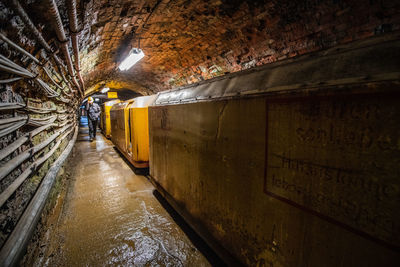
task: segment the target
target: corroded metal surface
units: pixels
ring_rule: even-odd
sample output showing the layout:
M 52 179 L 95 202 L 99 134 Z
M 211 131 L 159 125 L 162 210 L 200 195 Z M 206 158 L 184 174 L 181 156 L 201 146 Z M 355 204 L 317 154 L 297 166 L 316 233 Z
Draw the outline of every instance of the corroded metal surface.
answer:
M 235 98 L 260 94 L 275 94 L 291 92 L 307 89 L 311 91 L 319 90 L 324 87 L 338 86 L 379 81 L 399 80 L 400 59 L 399 46 L 400 48 L 399 34 L 391 34 L 340 46 L 321 52 L 271 64 L 236 73 L 231 74 L 168 91 L 159 92 L 157 99 L 153 106 L 204 101 L 219 99 Z
M 158 185 L 176 202 L 175 207 L 192 225 L 194 229 L 207 230 L 200 233 L 206 240 L 210 236 L 244 264 L 253 266 L 398 266 L 400 237 L 399 230 L 399 160 L 400 156 L 399 141 L 400 111 L 398 107 L 398 82 L 343 87 L 346 94 L 331 90 L 322 89 L 311 96 L 308 92 L 271 97 L 262 97 L 204 101 L 193 103 L 152 106 L 149 110 L 150 146 L 150 174 Z
M 81 130 L 75 150 L 75 154 L 70 161 L 68 167 L 74 169 L 72 180 L 65 202 L 64 206 L 53 230 L 46 231 L 47 240 L 43 241 L 46 247 L 44 254 L 36 259 L 35 265 L 44 266 L 106 266 L 116 265 L 125 266 L 132 265 L 145 266 L 149 265 L 192 266 L 210 266 L 207 261 L 175 223 L 153 195 L 154 188 L 144 176 L 136 175 L 120 156 L 111 143 L 99 134 L 95 142 L 89 143 L 85 130 Z

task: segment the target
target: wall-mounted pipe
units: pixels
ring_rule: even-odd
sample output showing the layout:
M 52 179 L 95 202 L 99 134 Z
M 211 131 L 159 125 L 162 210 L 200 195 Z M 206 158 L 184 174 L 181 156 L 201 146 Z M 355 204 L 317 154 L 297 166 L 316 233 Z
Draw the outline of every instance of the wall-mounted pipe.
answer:
M 36 39 L 42 46 L 46 51 L 47 53 L 51 55 L 55 62 L 65 82 L 67 83 L 67 79 L 65 77 L 63 73 L 64 71 L 64 66 L 61 60 L 52 49 L 48 43 L 46 42 L 41 33 L 36 27 L 31 20 L 21 5 L 18 0 L 12 0 L 11 3 L 14 9 L 24 23 L 31 32 Z
M 5 124 L 7 124 L 23 120 L 27 120 L 28 118 L 28 116 L 15 116 L 17 117 L 13 117 L 4 119 L 0 119 L 0 125 Z
M 17 167 L 23 162 L 37 153 L 46 147 L 56 138 L 67 129 L 67 125 L 60 130 L 57 131 L 47 139 L 41 143 L 31 148 L 26 150 L 10 160 L 5 163 L 0 169 L 0 181 L 2 180 Z
M 16 50 L 20 52 L 21 54 L 25 55 L 35 62 L 37 64 L 42 67 L 42 68 L 48 77 L 55 86 L 62 91 L 64 91 L 64 90 L 52 77 L 48 69 L 40 63 L 38 59 L 36 58 L 31 54 L 13 42 L 0 32 L 0 39 L 7 43 L 8 44 Z
M 30 117 L 28 123 L 28 125 L 39 127 L 44 125 L 52 123 L 57 119 L 57 115 L 55 115 L 51 116 L 42 118 L 34 118 Z
M 0 70 L 2 70 L 8 72 L 12 74 L 18 75 L 25 78 L 33 79 L 34 82 L 45 91 L 48 97 L 55 97 L 59 96 L 59 93 L 58 93 L 49 87 L 48 84 L 43 81 L 35 75 L 26 69 L 13 62 L 7 58 L 1 55 L 0 56 Z
M 13 266 L 17 265 L 20 258 L 23 254 L 32 235 L 35 229 L 47 200 L 48 197 L 57 175 L 62 165 L 70 153 L 74 145 L 77 138 L 78 128 L 75 127 L 74 135 L 60 156 L 52 165 L 52 166 L 43 179 L 38 189 L 17 224 L 13 231 L 0 251 L 0 266 Z
M 38 169 L 38 167 L 51 157 L 58 148 L 62 141 L 74 130 L 73 125 L 70 125 L 70 130 L 66 132 L 46 154 L 38 159 L 33 163 L 20 175 L 14 180 L 12 184 L 7 187 L 0 195 L 0 208 L 10 197 L 26 179 L 33 172 Z
M 79 56 L 78 35 L 78 25 L 77 21 L 76 4 L 76 0 L 68 0 L 67 3 L 68 7 L 68 11 L 70 26 L 70 31 L 72 44 L 74 55 L 74 63 L 78 78 L 79 79 L 82 90 L 84 91 L 84 83 L 82 77 L 80 73 L 80 61 Z
M 0 103 L 0 108 L 1 112 L 3 110 L 10 110 L 24 108 L 25 106 L 24 104 L 15 102 L 2 102 L 4 103 Z
M 78 83 L 75 78 L 72 62 L 70 54 L 68 48 L 68 41 L 66 37 L 63 24 L 59 13 L 58 8 L 54 0 L 47 0 L 48 5 L 49 5 L 52 23 L 58 39 L 60 43 L 60 47 L 66 61 L 68 71 L 72 79 L 75 86 L 80 90 L 82 90 L 81 89 Z
M 22 145 L 33 137 L 45 130 L 49 128 L 58 125 L 56 124 L 48 124 L 41 127 L 37 128 L 21 137 L 0 151 L 0 160 L 2 160 L 13 152 Z
M 0 84 L 5 84 L 15 82 L 20 80 L 24 78 L 21 77 L 17 77 L 8 79 L 0 80 Z
M 25 55 L 35 62 L 36 64 L 40 65 L 40 63 L 38 59 L 36 58 L 31 54 L 13 42 L 9 39 L 2 33 L 0 31 L 0 39 L 7 43 L 7 44 L 11 46 L 15 49 L 21 53 Z
M 6 129 L 1 129 L 0 132 L 0 137 L 2 137 L 17 130 L 26 124 L 26 121 L 21 121 L 10 124 L 8 127 L 4 128 Z
M 25 107 L 25 110 L 29 111 L 34 113 L 45 114 L 51 113 L 56 111 L 56 107 L 50 108 L 39 108 L 30 106 L 26 106 L 28 107 Z

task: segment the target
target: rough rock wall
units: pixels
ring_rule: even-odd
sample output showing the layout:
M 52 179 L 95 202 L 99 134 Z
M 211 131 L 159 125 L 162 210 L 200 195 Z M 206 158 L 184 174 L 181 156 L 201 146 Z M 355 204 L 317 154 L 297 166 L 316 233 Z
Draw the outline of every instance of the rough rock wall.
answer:
M 63 65 L 59 68 L 50 53 L 46 52 L 12 7 L 11 1 L 0 2 L 0 23 L 1 27 L 0 40 L 0 151 L 0 244 L 1 247 L 14 228 L 47 172 L 53 163 L 65 148 L 72 135 L 77 118 L 76 112 L 79 101 L 79 96 L 71 85 L 71 79 L 67 75 Z M 39 23 L 36 27 L 41 30 Z M 44 35 L 45 40 L 49 37 Z M 51 45 L 52 49 L 57 47 Z

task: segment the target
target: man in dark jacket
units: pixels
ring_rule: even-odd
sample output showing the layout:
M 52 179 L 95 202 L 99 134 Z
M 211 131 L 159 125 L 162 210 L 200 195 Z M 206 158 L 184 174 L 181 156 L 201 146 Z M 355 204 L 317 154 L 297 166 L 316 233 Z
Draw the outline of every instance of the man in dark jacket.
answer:
M 96 136 L 96 130 L 97 124 L 101 111 L 101 110 L 98 104 L 94 103 L 94 101 L 92 97 L 89 97 L 88 100 L 86 108 L 88 119 L 89 132 L 90 140 L 91 142 Z

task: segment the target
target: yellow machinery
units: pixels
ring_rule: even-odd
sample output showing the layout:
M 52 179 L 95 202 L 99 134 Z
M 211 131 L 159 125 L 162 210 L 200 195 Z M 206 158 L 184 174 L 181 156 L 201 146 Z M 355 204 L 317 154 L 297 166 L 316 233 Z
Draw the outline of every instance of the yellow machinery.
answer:
M 147 96 L 139 97 L 123 102 L 117 103 L 113 105 L 110 112 L 111 124 L 111 140 L 125 157 L 137 168 L 147 168 L 149 165 L 149 139 L 148 116 L 148 106 L 155 100 L 156 96 Z
M 148 106 L 154 102 L 156 95 L 148 96 L 139 97 L 135 98 L 133 103 L 130 104 L 129 109 L 130 116 L 131 144 L 132 159 L 135 166 L 139 164 L 148 167 L 149 157 L 149 137 L 148 114 Z
M 118 100 L 114 100 L 106 102 L 101 106 L 102 111 L 101 114 L 100 123 L 100 127 L 102 130 L 104 135 L 108 138 L 112 137 L 111 136 L 111 126 L 110 111 L 113 105 L 118 103 L 121 101 L 117 99 Z
M 128 153 L 129 145 L 129 138 L 130 134 L 129 125 L 129 115 L 128 106 L 130 103 L 129 101 L 125 101 L 113 105 L 110 111 L 110 118 L 112 122 L 111 125 L 111 139 L 115 146 L 124 154 Z M 134 100 L 129 100 L 132 101 Z

